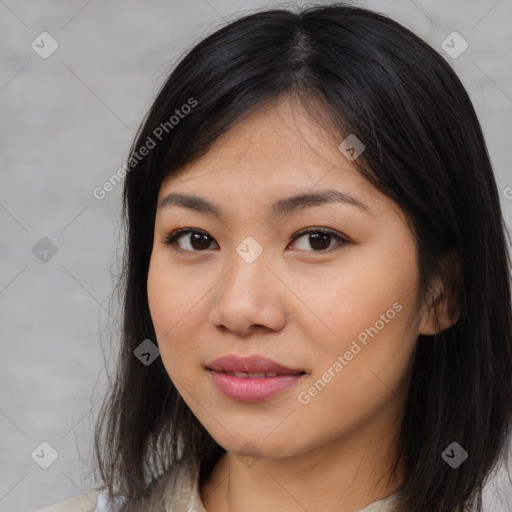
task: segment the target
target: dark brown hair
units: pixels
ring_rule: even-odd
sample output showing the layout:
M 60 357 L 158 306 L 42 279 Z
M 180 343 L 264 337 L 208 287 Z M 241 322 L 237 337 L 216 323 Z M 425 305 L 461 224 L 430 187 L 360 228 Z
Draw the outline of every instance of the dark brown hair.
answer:
M 461 82 L 446 61 L 425 42 L 392 19 L 368 10 L 331 2 L 297 10 L 272 9 L 239 18 L 211 34 L 188 51 L 169 75 L 140 127 L 130 153 L 124 187 L 124 218 L 127 241 L 122 278 L 119 284 L 123 298 L 122 339 L 115 377 L 97 420 L 95 450 L 101 475 L 112 495 L 126 495 L 130 504 L 141 503 L 151 492 L 155 481 L 173 469 L 184 455 L 200 462 L 202 482 L 224 451 L 197 420 L 174 387 L 160 359 L 145 367 L 134 355 L 134 350 L 145 338 L 157 343 L 148 306 L 146 283 L 152 247 L 158 193 L 163 179 L 206 153 L 213 142 L 251 112 L 286 95 L 300 101 L 340 142 L 349 134 L 355 134 L 367 147 L 354 165 L 379 190 L 395 201 L 406 214 L 418 247 L 422 297 L 426 297 L 436 278 L 440 278 L 461 315 L 454 325 L 433 336 L 418 336 L 412 378 L 399 440 L 399 458 L 406 461 L 406 479 L 400 487 L 400 512 L 480 511 L 482 489 L 509 443 L 512 411 L 512 323 L 510 285 L 510 262 L 498 192 L 482 131 L 471 102 Z M 440 456 L 453 441 L 458 443 L 470 454 L 467 460 L 454 470 Z M 169 121 L 178 109 L 196 103 L 178 122 Z M 151 139 L 157 144 L 141 159 L 138 152 Z

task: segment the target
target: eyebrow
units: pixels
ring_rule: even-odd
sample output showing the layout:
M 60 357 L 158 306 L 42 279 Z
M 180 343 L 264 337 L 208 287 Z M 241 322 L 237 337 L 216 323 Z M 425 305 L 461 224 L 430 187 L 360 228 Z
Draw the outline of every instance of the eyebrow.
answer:
M 300 194 L 281 199 L 272 204 L 269 211 L 269 216 L 272 218 L 285 216 L 293 212 L 320 205 L 334 203 L 340 203 L 354 206 L 368 213 L 371 213 L 369 207 L 346 193 L 332 189 L 329 190 L 323 190 L 310 194 Z M 204 214 L 214 215 L 220 219 L 225 221 L 225 214 L 220 206 L 206 199 L 186 194 L 176 193 L 169 193 L 160 201 L 160 210 L 174 206 L 184 207 L 198 212 Z

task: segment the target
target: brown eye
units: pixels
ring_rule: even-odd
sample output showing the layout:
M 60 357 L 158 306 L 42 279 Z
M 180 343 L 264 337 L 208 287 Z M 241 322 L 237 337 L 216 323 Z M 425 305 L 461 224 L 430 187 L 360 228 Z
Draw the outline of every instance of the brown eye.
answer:
M 332 245 L 330 243 L 334 241 L 342 245 L 349 243 L 348 240 L 338 234 L 322 228 L 308 228 L 308 229 L 298 234 L 294 239 L 294 241 L 304 238 L 305 242 L 302 247 L 298 249 L 301 250 L 312 252 L 320 252 L 331 248 L 336 244 Z M 313 251 L 309 251 L 308 246 L 313 249 Z
M 164 244 L 177 251 L 196 252 L 204 252 L 210 248 L 211 243 L 215 241 L 212 237 L 202 230 L 187 228 L 183 228 L 175 231 L 168 235 L 164 239 Z M 332 231 L 322 228 L 309 228 L 302 231 L 296 235 L 292 243 L 302 238 L 306 240 L 298 250 L 310 252 L 319 252 L 326 251 L 337 244 L 342 245 L 350 243 L 346 238 Z M 182 244 L 179 240 L 183 240 Z
M 191 252 L 200 252 L 208 249 L 211 243 L 214 239 L 204 232 L 198 230 L 194 230 L 186 228 L 175 231 L 166 237 L 164 243 L 169 246 L 177 247 L 178 250 L 183 250 Z M 179 240 L 183 238 L 185 247 L 179 246 Z

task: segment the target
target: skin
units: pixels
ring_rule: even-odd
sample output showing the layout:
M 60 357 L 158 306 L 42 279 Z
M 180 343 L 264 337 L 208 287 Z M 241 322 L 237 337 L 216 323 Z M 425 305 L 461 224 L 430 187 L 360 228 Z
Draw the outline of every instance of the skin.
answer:
M 149 305 L 163 364 L 180 394 L 213 438 L 227 450 L 199 492 L 207 512 L 297 511 L 354 512 L 392 493 L 404 479 L 403 463 L 396 478 L 387 482 L 410 378 L 413 352 L 418 334 L 434 333 L 433 314 L 419 298 L 419 272 L 416 245 L 400 208 L 363 178 L 337 148 L 341 140 L 317 126 L 300 105 L 283 99 L 250 115 L 217 140 L 207 154 L 163 181 L 157 204 L 171 191 L 198 196 L 217 203 L 225 213 L 225 220 L 178 206 L 157 209 L 153 247 L 147 285 Z M 265 401 L 246 403 L 229 399 L 217 390 L 205 365 L 224 354 L 250 355 L 258 354 L 307 373 L 296 385 Z M 333 188 L 349 194 L 367 206 L 368 212 L 351 205 L 338 203 L 316 205 L 273 220 L 266 216 L 270 203 L 294 194 Z M 402 308 L 361 350 L 305 405 L 298 400 L 298 394 L 309 389 L 349 348 L 360 333 L 371 326 L 397 302 Z M 187 227 L 205 231 L 210 238 L 197 245 L 187 233 L 176 242 L 177 252 L 163 242 L 166 235 L 177 229 Z M 248 235 L 254 238 L 264 250 L 252 263 L 245 262 L 235 250 Z M 309 234 L 295 238 L 300 229 L 322 226 L 350 240 L 344 244 L 329 236 L 315 245 Z M 448 327 L 448 320 L 441 316 L 441 326 Z

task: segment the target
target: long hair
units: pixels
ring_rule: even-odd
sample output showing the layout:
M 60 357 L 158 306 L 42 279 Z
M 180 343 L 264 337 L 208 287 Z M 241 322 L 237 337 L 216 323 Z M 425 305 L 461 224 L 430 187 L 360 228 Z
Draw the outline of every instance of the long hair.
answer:
M 128 158 L 123 195 L 123 215 L 126 243 L 121 282 L 123 311 L 121 341 L 115 376 L 101 409 L 95 431 L 95 453 L 102 478 L 112 497 L 125 495 L 130 503 L 140 503 L 152 493 L 156 481 L 171 473 L 184 456 L 200 463 L 202 482 L 224 451 L 194 416 L 173 385 L 159 357 L 147 367 L 133 353 L 143 340 L 157 342 L 149 311 L 146 285 L 152 248 L 158 192 L 164 179 L 206 153 L 216 139 L 253 111 L 286 95 L 297 99 L 311 114 L 312 121 L 323 125 L 340 141 L 354 133 L 365 145 L 365 151 L 354 163 L 359 172 L 405 212 L 417 245 L 422 298 L 426 297 L 436 278 L 442 279 L 453 307 L 461 313 L 454 325 L 432 336 L 418 335 L 411 381 L 400 431 L 396 468 L 400 458 L 406 462 L 406 477 L 400 488 L 400 512 L 480 511 L 483 488 L 510 442 L 512 405 L 512 330 L 510 260 L 499 196 L 484 137 L 469 96 L 449 64 L 428 44 L 392 19 L 365 9 L 331 2 L 293 10 L 273 9 L 247 15 L 225 25 L 195 45 L 174 67 L 138 130 Z M 453 469 L 441 456 L 454 441 L 469 454 L 463 464 Z

